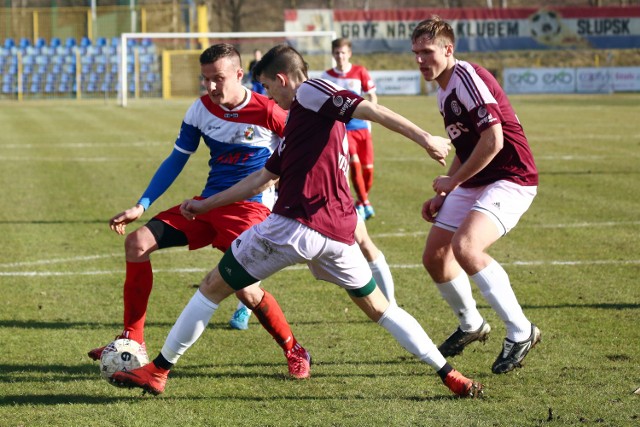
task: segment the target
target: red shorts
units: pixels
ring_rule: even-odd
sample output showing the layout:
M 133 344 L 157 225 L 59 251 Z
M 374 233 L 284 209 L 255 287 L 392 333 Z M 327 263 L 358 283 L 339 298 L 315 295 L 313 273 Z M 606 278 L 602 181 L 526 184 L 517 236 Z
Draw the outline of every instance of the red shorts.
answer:
M 358 155 L 360 162 L 363 166 L 369 166 L 373 165 L 374 157 L 374 153 L 371 132 L 367 129 L 359 129 L 347 131 L 347 135 L 349 146 L 349 153 L 352 157 L 355 153 Z
M 190 251 L 210 245 L 224 252 L 228 249 L 235 238 L 244 231 L 253 225 L 261 222 L 270 214 L 270 210 L 263 204 L 258 202 L 249 202 L 243 201 L 213 209 L 205 214 L 197 215 L 194 220 L 187 220 L 180 212 L 180 204 L 158 214 L 154 218 L 162 221 L 183 232 L 187 236 Z M 202 200 L 203 198 L 198 196 L 193 199 Z

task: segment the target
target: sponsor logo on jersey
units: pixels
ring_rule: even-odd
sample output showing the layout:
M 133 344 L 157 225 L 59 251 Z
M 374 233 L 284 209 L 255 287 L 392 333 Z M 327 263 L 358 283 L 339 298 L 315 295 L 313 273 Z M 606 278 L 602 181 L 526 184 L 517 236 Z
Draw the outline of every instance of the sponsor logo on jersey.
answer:
M 249 126 L 245 129 L 244 134 L 244 136 L 246 140 L 253 140 L 255 132 L 255 130 L 253 126 Z
M 237 118 L 239 117 L 239 113 L 235 112 L 236 113 L 225 113 L 224 116 L 225 119 L 233 118 Z

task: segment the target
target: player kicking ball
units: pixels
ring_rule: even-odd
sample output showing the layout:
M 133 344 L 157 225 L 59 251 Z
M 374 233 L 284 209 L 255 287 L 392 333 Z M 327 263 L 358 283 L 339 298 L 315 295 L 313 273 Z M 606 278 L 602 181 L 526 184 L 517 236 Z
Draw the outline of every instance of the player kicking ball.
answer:
M 169 372 L 180 357 L 199 337 L 221 302 L 230 295 L 293 264 L 306 264 L 315 278 L 333 283 L 346 290 L 353 301 L 367 316 L 385 329 L 408 351 L 433 368 L 448 388 L 459 397 L 478 397 L 484 386 L 455 370 L 446 360 L 414 317 L 394 303 L 390 304 L 376 284 L 365 258 L 355 240 L 354 232 L 357 219 L 348 183 L 348 146 L 344 123 L 353 117 L 374 121 L 411 139 L 427 150 L 430 156 L 442 164 L 449 150 L 449 140 L 431 135 L 396 113 L 366 101 L 362 97 L 322 79 L 308 79 L 305 61 L 297 51 L 288 45 L 280 45 L 271 49 L 254 68 L 255 74 L 276 103 L 289 112 L 283 140 L 263 168 L 226 190 L 203 200 L 186 200 L 180 208 L 184 216 L 191 220 L 210 210 L 256 194 L 279 180 L 279 196 L 271 215 L 261 223 L 251 227 L 236 239 L 215 268 L 205 277 L 195 295 L 185 308 L 170 332 L 159 355 L 149 364 L 129 372 L 116 372 L 112 378 L 114 384 L 125 387 L 139 387 L 154 394 L 163 393 Z

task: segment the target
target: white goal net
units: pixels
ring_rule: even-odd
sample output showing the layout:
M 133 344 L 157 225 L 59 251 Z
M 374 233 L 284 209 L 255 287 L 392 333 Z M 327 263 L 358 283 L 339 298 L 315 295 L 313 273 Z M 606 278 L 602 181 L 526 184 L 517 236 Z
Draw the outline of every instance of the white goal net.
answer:
M 297 49 L 304 57 L 312 71 L 324 70 L 332 66 L 331 41 L 336 38 L 336 33 L 331 31 L 308 32 L 179 33 L 122 33 L 120 40 L 118 54 L 102 59 L 110 63 L 117 63 L 117 74 L 108 79 L 113 82 L 121 106 L 127 106 L 129 99 L 152 98 L 174 99 L 172 98 L 197 97 L 201 93 L 199 55 L 210 45 L 223 42 L 235 45 L 241 55 L 244 67 L 246 72 L 256 50 L 267 51 L 276 44 L 286 43 Z

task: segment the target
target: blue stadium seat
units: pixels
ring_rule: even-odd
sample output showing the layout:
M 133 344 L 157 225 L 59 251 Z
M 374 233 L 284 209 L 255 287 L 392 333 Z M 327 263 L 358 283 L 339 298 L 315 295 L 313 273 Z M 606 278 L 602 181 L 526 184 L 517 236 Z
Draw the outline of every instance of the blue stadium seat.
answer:
M 2 81 L 4 84 L 9 83 L 13 83 L 13 75 L 11 74 L 3 74 L 2 79 Z
M 20 42 L 18 47 L 22 50 L 26 50 L 27 47 L 31 46 L 31 42 L 30 39 L 26 38 L 22 38 L 21 37 Z
M 44 87 L 44 92 L 47 93 L 53 93 L 54 91 L 54 87 L 53 83 L 49 82 L 47 82 Z
M 11 48 L 15 47 L 15 40 L 12 38 L 6 38 L 4 42 L 4 48 L 10 50 Z
M 102 37 L 99 37 L 96 41 L 96 46 L 102 47 L 107 45 L 107 41 L 106 38 Z
M 32 65 L 36 63 L 36 56 L 34 55 L 25 55 L 23 58 L 23 64 L 28 65 Z
M 36 48 L 40 49 L 45 46 L 47 46 L 47 43 L 45 39 L 41 37 L 37 39 L 35 45 Z
M 45 77 L 46 84 L 47 83 L 54 83 L 56 80 L 56 74 L 52 73 L 47 73 Z
M 57 37 L 53 37 L 50 42 L 49 46 L 53 48 L 57 48 L 57 47 L 61 46 L 61 39 Z
M 65 43 L 65 47 L 75 47 L 76 45 L 76 39 L 72 37 L 70 37 L 66 39 Z
M 39 74 L 44 74 L 47 72 L 48 66 L 47 64 L 38 64 L 36 68 L 36 73 Z
M 101 74 L 105 73 L 106 69 L 106 65 L 101 63 L 97 64 L 96 63 L 95 71 L 100 74 Z
M 29 88 L 29 92 L 33 94 L 39 92 L 41 87 L 41 84 L 32 82 Z
M 4 83 L 2 85 L 2 92 L 6 94 L 14 93 L 13 86 L 12 84 Z
M 85 36 L 81 38 L 80 45 L 82 47 L 87 47 L 92 45 L 92 43 L 90 39 L 87 37 Z
M 32 74 L 33 70 L 33 65 L 31 64 L 24 64 L 23 67 L 23 73 L 24 75 L 28 75 Z
M 75 74 L 76 68 L 75 64 L 71 64 L 69 63 L 63 65 L 63 72 L 69 74 Z
M 60 74 L 62 71 L 62 65 L 60 64 L 53 64 L 51 68 L 51 71 L 56 74 Z

